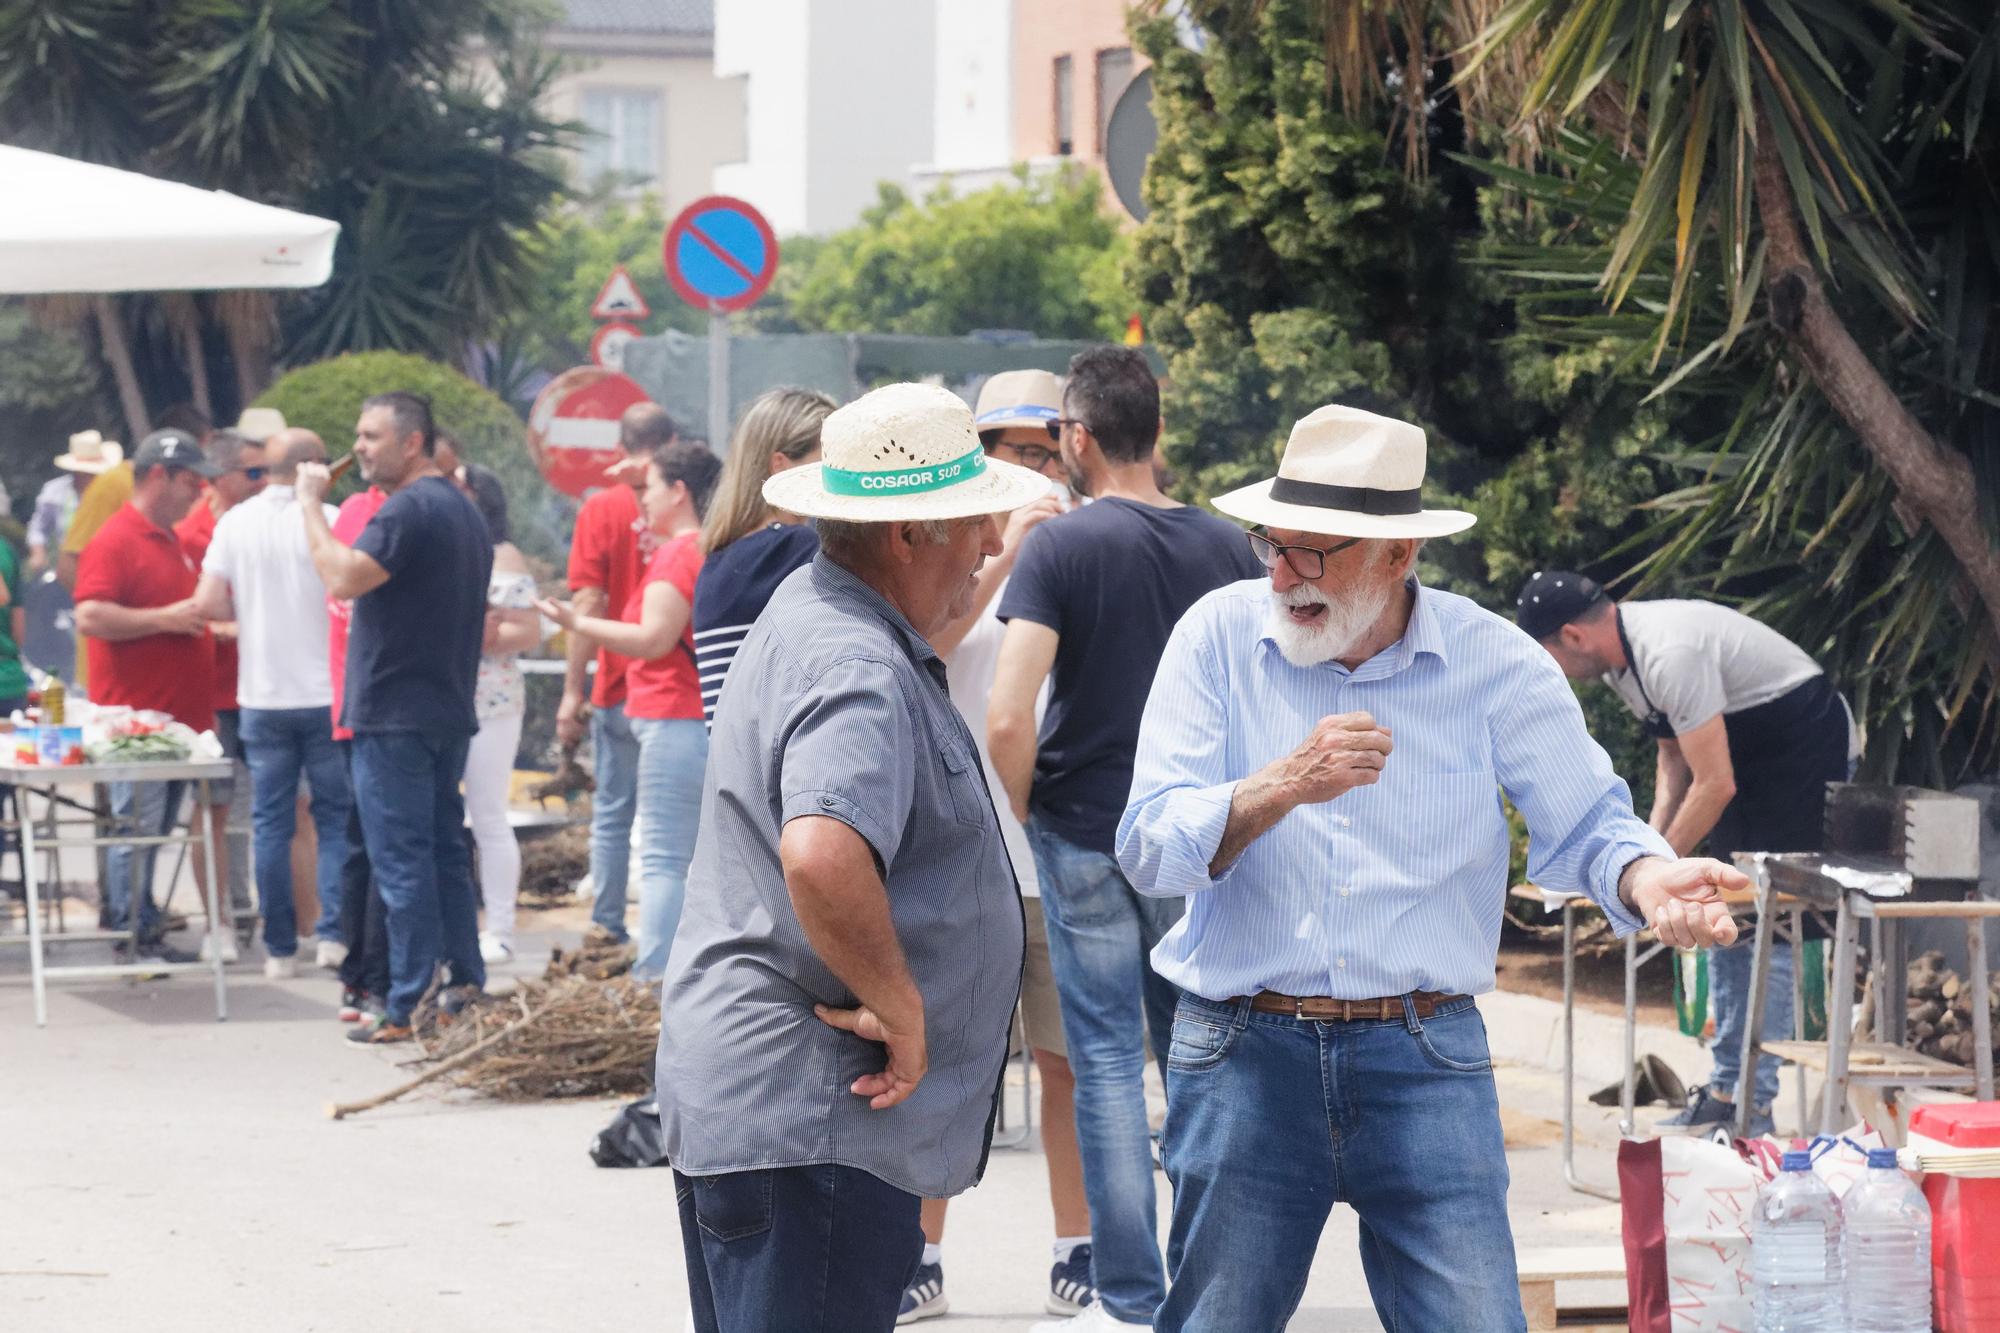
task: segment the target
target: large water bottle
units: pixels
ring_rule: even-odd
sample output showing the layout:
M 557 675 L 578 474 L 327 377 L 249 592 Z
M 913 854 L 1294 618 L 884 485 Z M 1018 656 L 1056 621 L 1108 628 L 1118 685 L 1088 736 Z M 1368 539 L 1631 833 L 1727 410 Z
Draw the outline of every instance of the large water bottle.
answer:
M 1866 1175 L 1852 1186 L 1841 1202 L 1848 1316 L 1850 1333 L 1930 1333 L 1932 1308 L 1931 1211 L 1923 1192 L 1898 1168 L 1895 1149 L 1869 1150 Z
M 1756 1333 L 1840 1333 L 1843 1328 L 1841 1211 L 1830 1189 L 1812 1173 L 1810 1152 L 1794 1149 L 1783 1154 L 1780 1172 L 1758 1192 L 1751 1232 L 1751 1271 Z

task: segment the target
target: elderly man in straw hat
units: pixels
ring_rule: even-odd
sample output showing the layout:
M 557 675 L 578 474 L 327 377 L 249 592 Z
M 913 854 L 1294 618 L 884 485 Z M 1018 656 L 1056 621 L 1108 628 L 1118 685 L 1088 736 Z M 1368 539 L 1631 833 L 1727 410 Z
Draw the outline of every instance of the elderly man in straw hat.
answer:
M 1378 1315 L 1391 1331 L 1524 1329 L 1506 1203 L 1508 1174 L 1485 1030 L 1471 995 L 1492 989 L 1510 846 L 1499 795 L 1509 795 L 1530 830 L 1529 873 L 1538 884 L 1591 896 L 1622 936 L 1647 925 L 1678 947 L 1728 942 L 1736 933 L 1717 890 L 1745 886 L 1743 875 L 1714 860 L 1682 859 L 1631 810 L 1629 793 L 1591 737 L 1563 675 L 1528 636 L 1464 598 L 1421 586 L 1414 574 L 1423 541 L 1469 528 L 1472 515 L 1421 508 L 1426 439 L 1418 427 L 1334 404 L 1296 424 L 1275 477 L 1216 499 L 1218 510 L 1262 526 L 1247 538 L 1270 576 L 1211 592 L 1179 622 L 1153 684 L 1140 736 L 1131 801 L 1118 830 L 1119 861 L 1140 891 L 1188 898 L 1188 913 L 1154 952 L 1154 966 L 1183 990 L 1168 1057 L 1165 1159 L 1174 1188 L 1173 1283 L 1156 1328 L 1241 1333 L 1281 1329 L 1297 1306 L 1322 1228 L 1335 1201 L 1360 1214 L 1362 1260 Z
M 1047 479 L 984 453 L 969 409 L 947 389 L 906 383 L 878 389 L 828 416 L 822 428 L 822 461 L 777 473 L 763 487 L 771 506 L 816 519 L 822 554 L 784 581 L 740 649 L 716 713 L 698 835 L 682 919 L 665 973 L 657 1090 L 666 1148 L 674 1164 L 694 1323 L 704 1333 L 816 1328 L 889 1330 L 920 1256 L 919 1199 L 963 1192 L 983 1173 L 1023 961 L 1023 910 L 972 737 L 951 700 L 931 637 L 970 608 L 981 563 L 1002 549 L 997 516 L 1048 493 Z

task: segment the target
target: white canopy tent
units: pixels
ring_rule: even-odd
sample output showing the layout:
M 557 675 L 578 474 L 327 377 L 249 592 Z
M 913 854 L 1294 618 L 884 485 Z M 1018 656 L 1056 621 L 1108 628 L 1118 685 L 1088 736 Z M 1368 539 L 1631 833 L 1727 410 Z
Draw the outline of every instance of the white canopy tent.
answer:
M 315 287 L 330 277 L 339 225 L 332 221 L 170 181 L 21 148 L 0 146 L 0 294 L 31 294 Z

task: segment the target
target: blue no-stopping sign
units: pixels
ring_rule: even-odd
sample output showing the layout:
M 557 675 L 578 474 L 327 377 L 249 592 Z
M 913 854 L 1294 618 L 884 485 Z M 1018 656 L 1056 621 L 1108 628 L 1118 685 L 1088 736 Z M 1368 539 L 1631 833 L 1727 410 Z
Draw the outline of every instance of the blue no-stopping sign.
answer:
M 769 288 L 779 258 L 776 237 L 761 213 L 746 201 L 727 196 L 708 196 L 689 205 L 673 220 L 664 237 L 664 267 L 674 291 L 692 305 L 712 311 L 731 311 L 750 306 Z

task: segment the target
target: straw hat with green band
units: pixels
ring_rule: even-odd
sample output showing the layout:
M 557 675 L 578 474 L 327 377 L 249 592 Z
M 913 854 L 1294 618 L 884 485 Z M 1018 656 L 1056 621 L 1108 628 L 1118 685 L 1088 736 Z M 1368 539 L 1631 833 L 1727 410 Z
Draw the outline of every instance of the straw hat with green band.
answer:
M 887 522 L 965 517 L 1010 511 L 1051 491 L 1051 483 L 1037 472 L 984 455 L 969 408 L 956 394 L 939 386 L 904 382 L 877 389 L 828 415 L 821 429 L 821 461 L 776 473 L 763 486 L 763 497 L 776 508 L 810 517 L 856 522 Z

